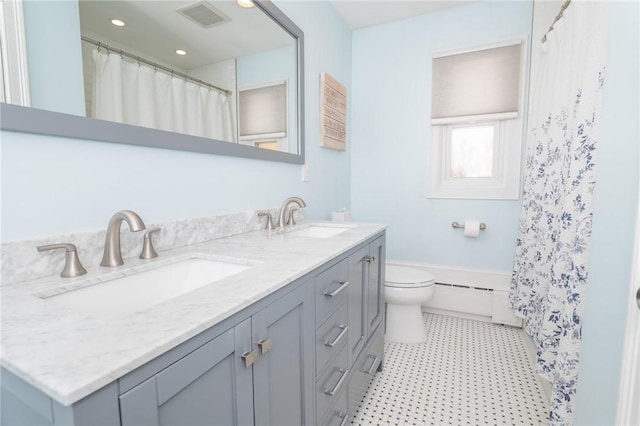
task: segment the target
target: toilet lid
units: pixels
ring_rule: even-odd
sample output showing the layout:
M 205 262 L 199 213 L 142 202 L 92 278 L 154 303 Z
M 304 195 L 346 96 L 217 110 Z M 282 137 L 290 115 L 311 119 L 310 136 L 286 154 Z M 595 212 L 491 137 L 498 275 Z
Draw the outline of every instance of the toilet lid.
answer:
M 386 265 L 386 285 L 392 287 L 422 287 L 429 286 L 434 284 L 434 276 L 427 272 L 412 267 L 393 265 Z

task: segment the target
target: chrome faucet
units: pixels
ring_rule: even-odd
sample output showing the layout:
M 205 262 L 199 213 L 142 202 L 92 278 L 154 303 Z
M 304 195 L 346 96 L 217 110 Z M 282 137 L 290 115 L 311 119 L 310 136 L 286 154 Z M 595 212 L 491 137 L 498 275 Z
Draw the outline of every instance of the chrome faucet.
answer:
M 285 216 L 287 212 L 289 205 L 295 203 L 301 208 L 306 207 L 306 203 L 299 197 L 290 197 L 285 200 L 280 210 L 278 224 L 280 228 L 285 228 Z M 290 217 L 287 223 L 293 225 Z
M 114 214 L 110 220 L 106 233 L 104 252 L 100 266 L 113 267 L 123 265 L 121 253 L 120 234 L 121 222 L 126 221 L 131 231 L 135 232 L 140 231 L 145 229 L 145 225 L 140 217 L 135 212 L 128 210 L 123 210 Z

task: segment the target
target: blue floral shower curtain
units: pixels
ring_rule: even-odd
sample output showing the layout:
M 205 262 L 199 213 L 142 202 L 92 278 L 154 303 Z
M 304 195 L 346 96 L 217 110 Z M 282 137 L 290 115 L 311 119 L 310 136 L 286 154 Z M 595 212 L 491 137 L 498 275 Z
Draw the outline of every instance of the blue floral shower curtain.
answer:
M 584 291 L 587 281 L 588 249 L 591 231 L 592 201 L 595 185 L 595 155 L 597 150 L 606 53 L 607 3 L 573 0 L 547 37 L 546 42 L 534 41 L 533 49 L 540 49 L 540 65 L 538 75 L 532 77 L 532 99 L 529 113 L 523 203 L 510 292 L 510 304 L 525 321 L 525 330 L 532 338 L 537 349 L 537 372 L 554 384 L 549 419 L 551 424 L 572 424 L 578 372 Z

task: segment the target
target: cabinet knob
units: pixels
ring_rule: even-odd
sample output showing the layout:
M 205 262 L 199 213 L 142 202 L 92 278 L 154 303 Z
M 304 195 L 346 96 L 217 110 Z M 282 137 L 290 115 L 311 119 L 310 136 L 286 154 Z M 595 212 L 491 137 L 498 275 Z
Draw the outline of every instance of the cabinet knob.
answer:
M 366 262 L 370 263 L 374 263 L 376 261 L 376 257 L 374 256 L 366 256 L 365 258 Z
M 332 292 L 326 292 L 325 291 L 324 296 L 332 298 L 335 297 L 349 285 L 349 281 L 339 281 L 340 286 L 335 290 Z
M 331 348 L 335 347 L 341 339 L 345 336 L 348 331 L 349 327 L 346 325 L 339 325 L 339 329 L 341 330 L 337 336 L 335 337 L 333 341 L 328 341 L 328 340 L 324 342 L 324 345 Z
M 262 354 L 266 354 L 272 347 L 273 343 L 273 337 L 271 336 L 258 342 L 258 345 Z
M 257 348 L 254 350 L 249 352 L 249 351 L 246 352 L 241 355 L 242 360 L 245 362 L 245 368 L 247 368 L 251 367 L 253 363 L 255 363 L 258 358 L 259 354 L 259 349 Z
M 343 419 L 342 420 L 339 426 L 345 426 L 347 423 L 348 425 L 349 415 L 346 413 L 341 412 L 340 414 L 339 412 L 339 418 Z
M 324 392 L 327 395 L 332 397 L 337 394 L 339 390 L 344 382 L 348 374 L 349 370 L 343 368 L 339 368 L 338 370 L 341 374 L 341 376 L 333 388 L 334 389 L 325 389 Z
M 370 375 L 374 375 L 375 373 L 374 369 L 376 369 L 378 365 L 379 358 L 380 357 L 369 354 L 368 353 L 367 358 L 372 358 L 373 360 L 369 367 L 370 368 L 363 369 L 362 371 Z

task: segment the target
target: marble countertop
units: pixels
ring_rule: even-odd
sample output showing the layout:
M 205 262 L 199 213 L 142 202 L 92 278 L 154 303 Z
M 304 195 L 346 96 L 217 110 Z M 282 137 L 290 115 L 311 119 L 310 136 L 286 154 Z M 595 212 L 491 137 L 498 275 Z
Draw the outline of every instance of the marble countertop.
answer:
M 357 223 L 343 226 L 356 226 L 330 238 L 311 238 L 264 230 L 236 235 L 159 253 L 159 257 L 151 260 L 125 259 L 125 265 L 115 268 L 90 267 L 86 276 L 69 279 L 51 277 L 30 282 L 4 286 L 0 289 L 1 305 L 1 362 L 4 367 L 64 405 L 72 404 L 295 280 L 385 229 L 385 225 Z M 76 287 L 81 287 L 109 275 L 147 270 L 193 253 L 249 265 L 249 269 L 133 314 L 111 318 L 87 315 L 54 302 L 57 297 L 41 298 L 34 294 L 50 295 Z M 325 221 L 326 226 L 341 226 Z

